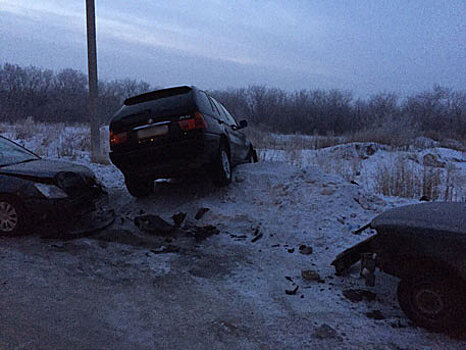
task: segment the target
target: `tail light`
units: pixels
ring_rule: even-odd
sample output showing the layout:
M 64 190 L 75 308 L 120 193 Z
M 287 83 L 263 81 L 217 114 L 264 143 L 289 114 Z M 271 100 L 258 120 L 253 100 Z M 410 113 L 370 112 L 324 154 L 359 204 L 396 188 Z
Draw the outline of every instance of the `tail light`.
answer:
M 198 129 L 203 129 L 207 128 L 207 123 L 203 116 L 200 112 L 195 112 L 191 118 L 178 121 L 179 127 L 180 125 L 181 130 L 186 131 Z
M 110 146 L 112 146 L 123 143 L 127 141 L 127 132 L 126 132 L 115 134 L 111 129 L 110 134 Z

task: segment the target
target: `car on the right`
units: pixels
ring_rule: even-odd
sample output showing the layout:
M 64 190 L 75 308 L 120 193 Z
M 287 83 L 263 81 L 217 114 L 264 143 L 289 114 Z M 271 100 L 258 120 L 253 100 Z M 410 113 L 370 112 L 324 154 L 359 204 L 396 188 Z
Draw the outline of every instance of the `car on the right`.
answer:
M 341 274 L 362 258 L 361 274 L 371 285 L 374 280 L 373 272 L 376 266 L 382 271 L 400 278 L 397 293 L 399 304 L 404 313 L 416 324 L 432 331 L 445 332 L 462 331 L 466 329 L 466 202 L 430 202 L 399 207 L 388 210 L 373 219 L 369 226 L 377 231 L 375 235 L 341 253 L 331 264 L 335 266 L 337 274 Z

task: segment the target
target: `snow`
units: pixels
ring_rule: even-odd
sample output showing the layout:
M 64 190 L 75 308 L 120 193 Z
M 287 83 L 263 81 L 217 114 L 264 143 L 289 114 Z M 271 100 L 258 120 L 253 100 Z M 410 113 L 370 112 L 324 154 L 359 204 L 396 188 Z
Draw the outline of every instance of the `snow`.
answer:
M 350 233 L 388 208 L 418 202 L 414 199 L 378 196 L 372 191 L 370 179 L 378 163 L 391 161 L 393 151 L 378 145 L 375 154 L 367 155 L 361 145 L 357 151 L 353 143 L 315 151 L 305 150 L 293 153 L 274 150 L 260 151 L 263 162 L 238 166 L 235 170 L 233 183 L 227 188 L 215 188 L 204 176 L 198 175 L 180 182 L 157 182 L 153 196 L 143 199 L 134 199 L 125 190 L 123 177 L 114 166 L 91 164 L 86 153 L 74 153 L 75 161 L 90 167 L 108 188 L 110 201 L 118 216 L 114 225 L 96 236 L 65 242 L 44 240 L 34 235 L 16 238 L 0 237 L 0 284 L 7 286 L 0 290 L 0 348 L 28 346 L 53 349 L 65 344 L 67 348 L 190 349 L 323 349 L 464 349 L 464 342 L 412 326 L 399 308 L 396 299 L 396 278 L 379 273 L 375 287 L 365 287 L 356 266 L 348 276 L 336 277 L 330 263 L 338 253 L 369 236 L 372 232 L 365 232 L 358 236 Z M 160 215 L 169 222 L 174 213 L 186 212 L 188 221 L 200 225 L 216 225 L 221 232 L 199 243 L 181 235 L 170 242 L 140 232 L 131 221 L 142 212 Z M 414 151 L 419 160 L 429 152 L 444 161 L 454 162 L 464 177 L 465 153 L 441 148 Z M 375 301 L 354 303 L 342 296 L 343 289 L 371 289 L 377 296 Z M 336 330 L 336 337 L 321 339 L 312 334 L 324 323 Z M 307 282 L 301 276 L 301 270 L 315 269 L 326 282 Z M 150 249 L 169 244 L 182 248 L 178 253 L 154 254 Z M 382 320 L 369 319 L 365 312 L 380 310 L 386 318 Z M 300 244 L 312 245 L 314 252 L 308 256 L 298 253 Z M 210 209 L 198 223 L 194 218 L 195 214 L 202 206 Z M 352 161 L 360 164 L 360 174 L 350 178 Z M 287 295 L 284 291 L 293 289 L 296 285 L 300 286 L 296 295 Z M 40 338 L 26 330 L 34 324 Z M 251 243 L 257 229 L 264 237 Z M 40 141 L 25 142 L 31 149 Z
M 387 146 L 374 143 L 348 143 L 331 147 L 315 150 L 258 150 L 261 158 L 268 161 L 283 161 L 301 168 L 305 167 L 309 164 L 314 164 L 326 173 L 339 175 L 346 179 L 356 181 L 367 193 L 378 193 L 377 175 L 383 168 L 392 169 L 396 168 L 399 164 L 404 162 L 406 169 L 411 171 L 418 179 L 422 179 L 425 169 L 423 160 L 426 155 L 433 156 L 442 167 L 430 167 L 426 169 L 440 173 L 440 183 L 438 187 L 439 199 L 444 199 L 446 191 L 446 182 L 453 186 L 453 193 L 449 196 L 449 200 L 466 201 L 466 152 L 439 147 L 404 150 L 394 150 Z M 451 177 L 447 180 L 448 172 Z

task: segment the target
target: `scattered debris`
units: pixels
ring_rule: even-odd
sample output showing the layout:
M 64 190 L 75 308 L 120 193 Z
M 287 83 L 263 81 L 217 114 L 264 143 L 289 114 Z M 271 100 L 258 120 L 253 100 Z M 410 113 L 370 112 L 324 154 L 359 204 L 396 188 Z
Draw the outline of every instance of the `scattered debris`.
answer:
M 306 280 L 309 281 L 315 281 L 320 283 L 324 283 L 325 281 L 323 280 L 318 272 L 314 270 L 302 270 L 301 273 L 301 277 Z
M 254 237 L 251 241 L 253 243 L 254 243 L 263 237 L 263 235 L 264 234 L 260 233 Z
M 167 222 L 158 215 L 145 215 L 141 216 L 137 216 L 134 220 L 134 224 L 142 231 L 157 235 L 166 235 L 171 233 L 174 231 L 175 227 Z
M 247 236 L 246 235 L 242 235 L 230 234 L 230 236 L 236 240 L 243 240 L 247 239 Z
M 370 223 L 369 223 L 365 225 L 352 232 L 352 233 L 356 235 L 360 234 L 365 230 L 368 228 L 370 228 Z
M 203 207 L 204 208 L 200 208 L 197 212 L 195 216 L 196 221 L 197 220 L 199 220 L 211 209 L 207 208 Z
M 237 176 L 239 175 L 235 176 L 235 182 L 240 183 L 244 182 L 245 181 L 245 177 L 241 176 Z
M 289 250 L 288 248 L 288 253 L 294 253 L 295 249 L 294 248 L 290 248 Z
M 376 297 L 376 294 L 372 292 L 367 290 L 357 289 L 348 289 L 343 291 L 343 295 L 352 302 L 355 303 L 360 302 L 363 300 L 370 301 L 374 301 Z
M 172 253 L 176 253 L 180 252 L 181 249 L 178 247 L 172 245 L 168 245 L 166 246 L 162 246 L 156 249 L 152 249 L 149 251 L 155 254 Z
M 187 214 L 183 212 L 179 212 L 181 213 L 174 214 L 172 217 L 173 221 L 175 225 L 175 226 L 180 227 L 182 223 L 183 223 L 185 219 Z
M 360 186 L 359 183 L 355 182 L 357 181 L 351 180 L 350 183 L 355 185 Z
M 345 217 L 337 217 L 337 221 L 342 224 L 344 225 L 345 223 Z
M 372 310 L 374 311 L 367 312 L 366 315 L 369 318 L 377 320 L 384 320 L 385 318 L 385 317 L 380 310 Z
M 285 276 L 285 280 L 286 279 L 291 282 L 294 283 L 291 277 L 289 276 Z
M 204 226 L 193 226 L 185 227 L 185 231 L 190 234 L 194 237 L 196 241 L 202 241 L 213 235 L 215 235 L 219 233 L 220 232 L 216 226 L 212 225 L 208 225 Z
M 285 290 L 285 293 L 288 295 L 296 295 L 297 292 L 299 288 L 298 284 L 293 290 Z
M 331 195 L 335 193 L 336 191 L 336 189 L 334 188 L 326 187 L 328 188 L 324 188 L 320 193 L 323 195 Z
M 313 253 L 313 248 L 310 246 L 306 246 L 308 245 L 301 244 L 299 247 L 299 252 L 304 255 L 309 255 Z
M 322 325 L 315 329 L 314 334 L 313 334 L 315 338 L 322 339 L 337 338 L 337 331 L 327 324 L 322 324 Z

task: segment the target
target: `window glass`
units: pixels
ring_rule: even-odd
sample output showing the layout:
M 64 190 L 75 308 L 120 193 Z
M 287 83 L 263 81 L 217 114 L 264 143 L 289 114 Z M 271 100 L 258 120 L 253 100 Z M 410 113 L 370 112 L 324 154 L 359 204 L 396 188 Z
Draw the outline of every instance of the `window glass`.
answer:
M 233 117 L 228 111 L 222 104 L 220 104 L 226 116 L 227 121 L 229 125 L 237 125 L 237 123 L 235 119 Z
M 199 101 L 203 109 L 205 109 L 204 113 L 215 113 L 214 107 L 213 106 L 205 92 L 201 91 L 199 91 Z
M 212 102 L 217 112 L 218 117 L 222 120 L 222 121 L 227 122 L 227 120 L 226 116 L 224 112 L 217 101 L 213 98 L 211 97 L 210 99 Z
M 3 166 L 25 162 L 27 161 L 39 159 L 38 157 L 24 148 L 4 138 L 0 137 L 0 167 Z

